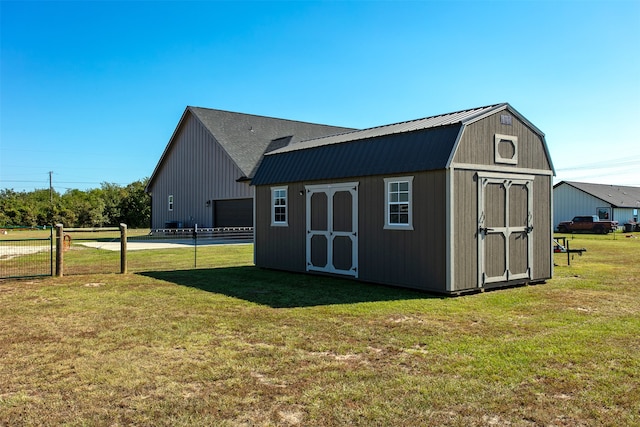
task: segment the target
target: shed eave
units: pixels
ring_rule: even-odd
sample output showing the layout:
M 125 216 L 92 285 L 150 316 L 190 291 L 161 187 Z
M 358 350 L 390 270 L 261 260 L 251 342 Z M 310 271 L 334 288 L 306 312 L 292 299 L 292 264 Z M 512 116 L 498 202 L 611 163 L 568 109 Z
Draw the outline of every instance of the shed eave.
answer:
M 535 133 L 539 135 L 542 141 L 545 154 L 549 164 L 549 166 L 553 176 L 556 176 L 556 173 L 544 133 L 508 103 L 502 103 L 491 109 L 469 118 L 462 121 L 463 128 L 468 125 L 474 123 L 498 112 L 507 110 L 521 121 Z M 457 150 L 457 143 L 453 154 L 452 155 L 451 160 L 452 160 L 455 154 L 455 150 Z

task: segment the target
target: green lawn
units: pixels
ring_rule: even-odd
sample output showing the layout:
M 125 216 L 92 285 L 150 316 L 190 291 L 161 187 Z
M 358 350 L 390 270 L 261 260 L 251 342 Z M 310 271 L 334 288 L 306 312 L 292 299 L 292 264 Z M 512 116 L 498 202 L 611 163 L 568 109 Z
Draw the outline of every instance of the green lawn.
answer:
M 567 265 L 566 254 L 556 254 L 555 278 L 542 285 L 514 288 L 452 298 L 343 280 L 256 269 L 252 264 L 252 246 L 202 248 L 212 268 L 189 270 L 194 252 L 143 251 L 128 255 L 136 273 L 76 275 L 59 278 L 0 281 L 0 426 L 27 425 L 259 426 L 424 425 L 477 426 L 640 426 L 640 239 L 606 236 L 581 235 L 570 241 L 572 248 L 586 247 L 587 252 Z

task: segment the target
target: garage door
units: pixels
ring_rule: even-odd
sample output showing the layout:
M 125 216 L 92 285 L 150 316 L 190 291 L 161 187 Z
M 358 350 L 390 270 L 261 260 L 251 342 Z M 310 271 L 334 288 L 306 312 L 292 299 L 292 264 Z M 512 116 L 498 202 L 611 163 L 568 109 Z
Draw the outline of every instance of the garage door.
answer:
M 235 199 L 233 200 L 218 200 L 214 201 L 214 220 L 213 218 L 214 227 L 253 227 L 253 199 Z

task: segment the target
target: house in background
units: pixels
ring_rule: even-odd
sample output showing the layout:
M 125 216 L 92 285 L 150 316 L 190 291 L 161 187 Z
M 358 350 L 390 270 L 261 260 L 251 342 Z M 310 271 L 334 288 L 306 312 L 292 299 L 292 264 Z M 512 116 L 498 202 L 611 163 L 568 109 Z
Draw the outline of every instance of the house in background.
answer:
M 304 140 L 354 130 L 346 128 L 189 106 L 185 110 L 177 126 L 149 180 L 146 190 L 152 197 L 152 229 L 192 227 L 196 224 L 200 227 L 238 227 L 253 226 L 253 188 L 247 185 L 265 152 Z
M 598 215 L 600 219 L 618 221 L 620 225 L 632 222 L 638 222 L 638 212 L 640 208 L 640 187 L 585 183 L 572 181 L 561 181 L 553 187 L 554 216 L 553 223 L 556 228 L 560 222 L 571 220 L 574 216 L 585 215 Z
M 541 282 L 552 277 L 552 181 L 554 171 L 543 133 L 508 104 L 504 103 L 379 127 L 308 140 L 266 153 L 252 180 L 256 190 L 255 261 L 258 267 L 344 276 L 366 281 L 452 294 L 516 284 Z

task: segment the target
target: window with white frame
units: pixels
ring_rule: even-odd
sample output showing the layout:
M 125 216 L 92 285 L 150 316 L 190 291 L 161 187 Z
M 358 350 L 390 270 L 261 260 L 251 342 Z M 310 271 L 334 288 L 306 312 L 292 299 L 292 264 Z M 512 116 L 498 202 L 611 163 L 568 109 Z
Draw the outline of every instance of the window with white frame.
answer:
M 412 219 L 412 186 L 413 176 L 410 177 L 403 177 L 385 178 L 385 228 L 390 229 L 406 229 L 413 230 Z
M 174 197 L 173 195 L 169 195 L 168 198 L 168 209 L 169 211 L 173 211 L 174 203 Z
M 272 201 L 272 225 L 281 226 L 286 226 L 288 223 L 288 210 L 287 187 L 274 187 L 271 189 Z

